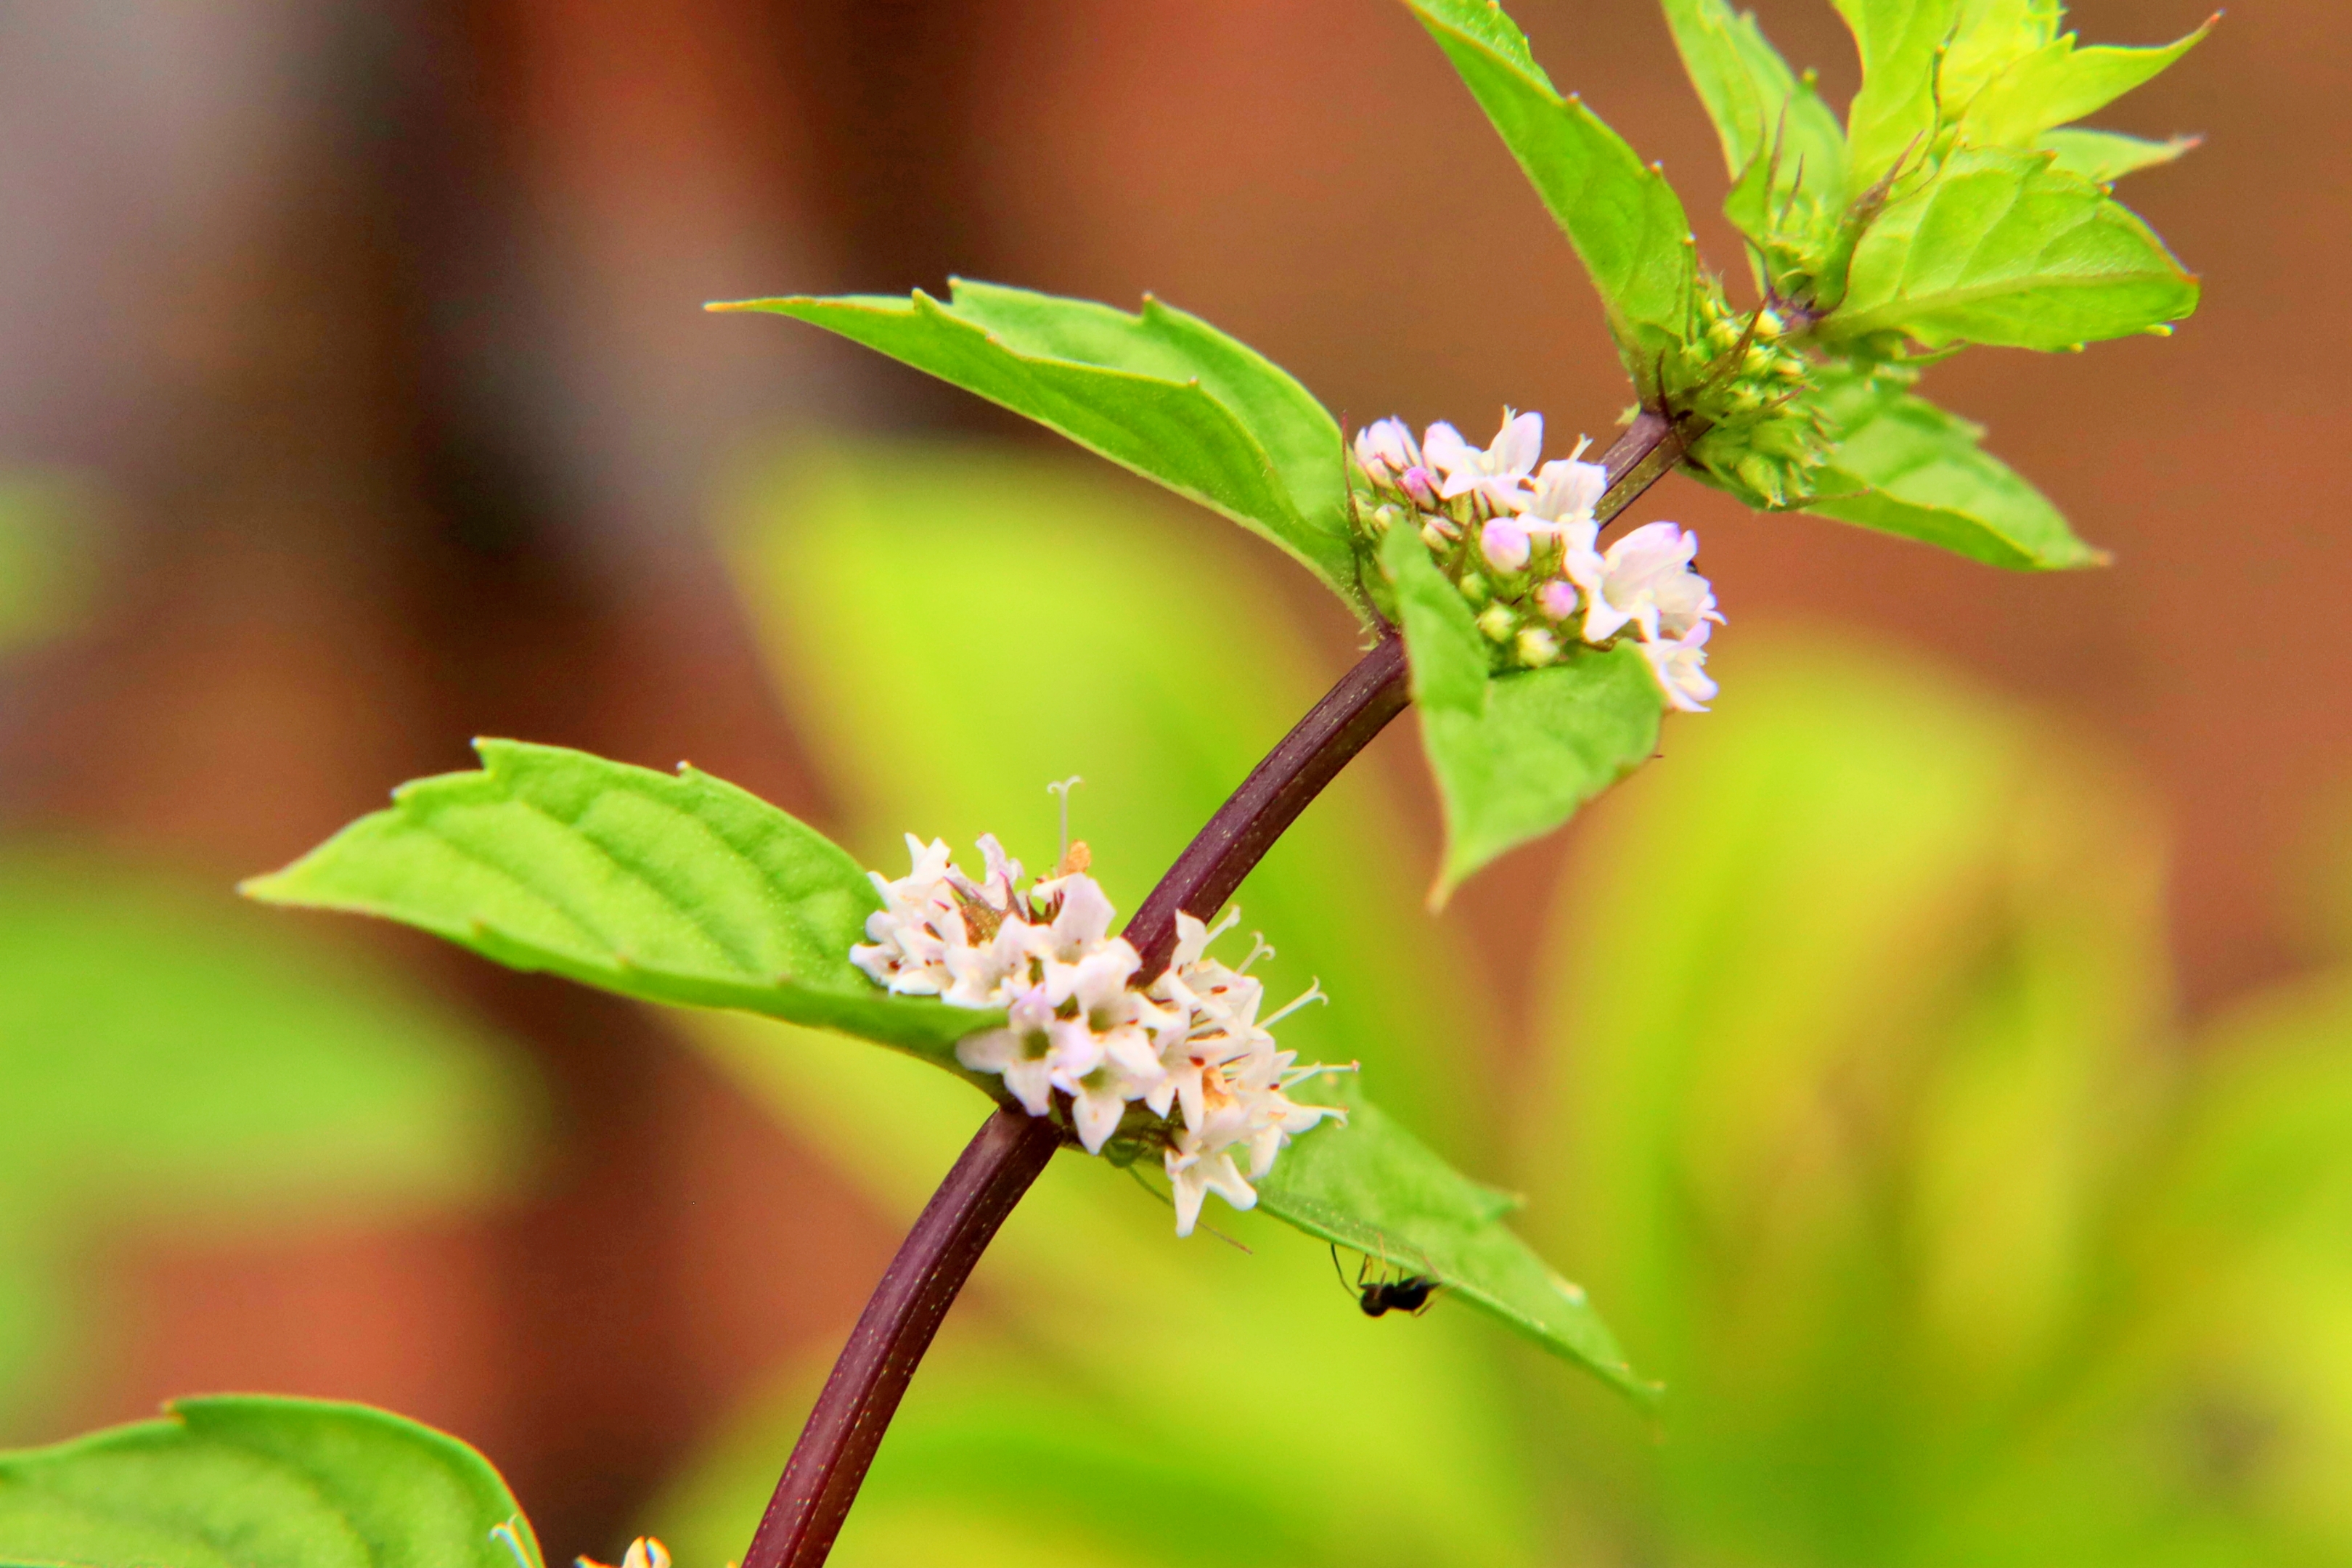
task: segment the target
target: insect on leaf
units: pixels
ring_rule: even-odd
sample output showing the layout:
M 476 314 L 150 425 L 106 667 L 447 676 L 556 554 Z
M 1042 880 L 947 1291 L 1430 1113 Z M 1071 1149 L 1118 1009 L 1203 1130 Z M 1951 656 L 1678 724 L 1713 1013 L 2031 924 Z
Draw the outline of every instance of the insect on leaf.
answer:
M 909 299 L 871 296 L 758 300 L 711 307 L 780 313 L 827 329 L 1042 423 L 1089 449 L 1228 517 L 1286 552 L 1361 611 L 1347 521 L 1341 434 L 1336 421 L 1294 378 L 1245 345 L 1194 317 L 1148 297 L 1135 315 L 1097 303 L 958 279 L 945 303 L 918 289 Z
M 1490 681 L 1489 643 L 1479 634 L 1471 607 L 1432 559 L 1415 529 L 1400 523 L 1381 541 L 1381 562 L 1393 582 L 1398 616 L 1411 668 L 1412 699 L 1425 710 L 1444 709 L 1475 717 L 1485 710 Z
M 1568 237 L 1599 291 L 1615 337 L 1638 381 L 1660 351 L 1680 340 L 1686 327 L 1693 272 L 1689 223 L 1678 198 L 1659 170 L 1643 163 L 1627 142 L 1574 97 L 1563 99 L 1535 62 L 1518 28 L 1492 0 L 1405 0 L 1408 5 L 1444 50 Z
M 459 1440 L 389 1414 L 360 1405 L 287 1398 L 233 1396 L 174 1401 L 163 1418 L 118 1426 L 47 1447 L 0 1454 L 0 1562 L 102 1568 L 541 1568 L 541 1550 L 509 1487 L 483 1457 Z
M 847 961 L 879 899 L 866 875 L 845 851 L 756 795 L 688 767 L 674 776 L 558 747 L 483 739 L 481 771 L 421 779 L 398 789 L 392 807 L 360 820 L 286 869 L 245 883 L 247 894 L 268 902 L 376 915 L 421 928 L 513 968 L 549 972 L 648 1002 L 740 1008 L 843 1031 L 922 1055 L 953 1069 L 952 1042 L 1002 1016 L 885 993 Z
M 1932 349 L 1957 342 L 2054 351 L 2147 331 L 2186 317 L 2197 308 L 2199 287 L 2146 224 L 2095 184 L 2053 166 L 2048 155 L 1999 149 L 1961 149 L 1922 190 L 1890 203 L 1854 250 L 1843 306 L 1822 324 L 1822 337 L 1832 342 L 1895 328 Z
M 1655 751 L 1664 702 L 1642 651 L 1629 641 L 1605 651 L 1577 646 L 1557 665 L 1492 679 L 1484 710 L 1475 714 L 1442 707 L 1422 712 L 1423 742 L 1439 788 L 1446 827 L 1446 848 L 1431 900 L 1439 904 L 1468 876 L 1512 847 L 1542 837 L 1566 823 L 1578 808 L 1648 759 Z

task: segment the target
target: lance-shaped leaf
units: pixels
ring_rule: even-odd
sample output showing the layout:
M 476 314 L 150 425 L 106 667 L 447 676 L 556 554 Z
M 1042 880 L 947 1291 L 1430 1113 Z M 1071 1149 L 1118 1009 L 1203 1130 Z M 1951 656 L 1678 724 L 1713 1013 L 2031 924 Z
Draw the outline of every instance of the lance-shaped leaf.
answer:
M 843 1031 L 920 1054 L 953 1068 L 952 1042 L 1002 1016 L 885 993 L 847 960 L 879 898 L 856 860 L 820 834 L 747 792 L 688 767 L 673 776 L 558 747 L 488 739 L 476 742 L 483 770 L 417 780 L 395 791 L 394 806 L 360 820 L 285 870 L 248 881 L 242 890 L 264 901 L 376 915 L 426 930 L 505 965 L 553 973 L 650 1002 L 739 1008 Z
M 1458 589 L 1440 571 L 1414 529 L 1398 525 L 1381 541 L 1381 562 L 1393 586 L 1398 621 L 1406 645 L 1412 700 L 1424 710 L 1445 709 L 1474 716 L 1484 711 L 1490 682 L 1490 646 L 1478 631 L 1472 610 Z
M 1843 130 L 1809 81 L 1797 76 L 1763 34 L 1752 13 L 1736 13 L 1727 0 L 1665 0 L 1665 13 L 1687 72 L 1717 129 L 1730 175 L 1777 203 L 1799 189 L 1819 195 L 1821 209 L 1832 213 L 1843 205 L 1846 148 Z M 1763 214 L 1742 210 L 1735 205 L 1730 214 L 1752 239 L 1765 240 Z
M 1938 53 L 1952 30 L 1958 0 L 1832 0 L 1854 37 L 1862 63 L 1863 83 L 1850 107 L 1848 120 L 1849 196 L 1858 196 L 1879 182 L 1901 162 L 1925 152 L 1937 126 L 1937 64 Z
M 1493 0 L 1405 0 L 1450 59 L 1569 238 L 1601 295 L 1614 335 L 1638 376 L 1687 330 L 1693 264 L 1689 224 L 1680 201 L 1657 168 L 1643 165 L 1627 142 L 1573 96 L 1563 99 L 1535 62 L 1518 28 Z
M 2025 146 L 2043 132 L 2086 117 L 2161 73 L 2206 36 L 2219 16 L 2174 43 L 2158 47 L 2077 47 L 2074 34 L 2061 36 L 2010 62 L 1958 113 L 1961 141 L 1979 146 Z
M 1825 341 L 1837 342 L 1896 329 L 1931 348 L 1958 342 L 2053 351 L 2151 330 L 2192 313 L 2200 289 L 2146 224 L 2091 182 L 2055 168 L 2048 155 L 1997 149 L 1961 149 L 1922 190 L 1890 203 L 1855 247 L 1844 303 L 1819 329 Z
M 2191 135 L 2177 136 L 2163 142 L 2149 141 L 2117 132 L 2077 128 L 2050 131 L 2035 142 L 2036 150 L 2055 155 L 2055 167 L 2095 184 L 2107 184 L 2128 174 L 2174 161 L 2200 143 L 2201 138 Z
M 43 1448 L 0 1454 L 0 1563 L 99 1568 L 541 1568 L 541 1550 L 511 1492 L 491 1465 L 467 1444 L 422 1426 L 365 1406 L 306 1400 L 244 1396 L 183 1400 L 169 1405 L 164 1418 L 119 1426 Z
M 1832 468 L 1818 478 L 1821 498 L 1802 507 L 1812 513 L 1930 543 L 1990 564 L 2019 570 L 2053 570 L 2103 564 L 2106 557 L 2077 538 L 2057 509 L 2026 479 L 1979 447 L 1983 429 L 1901 388 L 1861 375 L 1825 371 L 1823 402 L 1838 434 Z
M 2060 0 L 1959 0 L 1950 35 L 1945 44 L 1938 76 L 1939 100 L 1956 110 L 1965 106 L 1996 76 L 2011 63 L 2055 39 L 2063 13 Z
M 1341 433 L 1335 420 L 1295 379 L 1252 349 L 1194 317 L 1149 298 L 1136 315 L 1097 303 L 957 279 L 945 304 L 919 289 L 910 297 L 782 298 L 713 306 L 714 310 L 769 310 L 822 326 L 1042 423 L 1093 451 L 1192 499 L 1263 536 L 1301 562 L 1353 606 L 1360 599 L 1348 526 Z
M 1440 904 L 1461 881 L 1501 854 L 1563 826 L 1580 806 L 1651 757 L 1656 747 L 1664 709 L 1664 699 L 1641 650 L 1628 640 L 1606 651 L 1577 646 L 1557 665 L 1491 680 L 1485 709 L 1477 714 L 1437 707 L 1422 712 L 1423 742 L 1439 788 L 1446 826 L 1446 849 L 1431 900 Z
M 1582 1289 L 1559 1276 L 1502 1222 L 1522 1201 L 1475 1183 L 1440 1158 L 1356 1090 L 1349 1077 L 1328 1073 L 1297 1090 L 1303 1100 L 1348 1108 L 1346 1124 L 1327 1123 L 1295 1140 L 1256 1185 L 1260 1208 L 1308 1234 L 1365 1254 L 1396 1270 L 1435 1279 L 1460 1298 L 1638 1398 L 1654 1398 L 1660 1390 L 1638 1377 Z

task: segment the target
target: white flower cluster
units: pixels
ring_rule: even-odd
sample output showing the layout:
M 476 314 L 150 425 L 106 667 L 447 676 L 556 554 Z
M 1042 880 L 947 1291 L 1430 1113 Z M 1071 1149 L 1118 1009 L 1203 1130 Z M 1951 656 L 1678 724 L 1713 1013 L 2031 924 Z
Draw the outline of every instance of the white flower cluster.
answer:
M 1542 416 L 1507 410 L 1499 434 L 1488 447 L 1473 447 L 1449 423 L 1432 424 L 1418 443 L 1402 420 L 1387 417 L 1357 432 L 1354 462 L 1371 488 L 1373 505 L 1362 520 L 1375 535 L 1409 521 L 1479 613 L 1478 626 L 1517 665 L 1538 668 L 1559 658 L 1563 631 L 1599 647 L 1632 627 L 1670 704 L 1685 711 L 1704 711 L 1718 689 L 1704 671 L 1711 625 L 1723 623 L 1709 583 L 1691 569 L 1698 546 L 1696 535 L 1664 521 L 1634 529 L 1601 552 L 1594 511 L 1608 485 L 1602 466 L 1580 460 L 1583 441 L 1568 458 L 1541 463 Z
M 1343 1110 L 1294 1103 L 1286 1090 L 1324 1068 L 1296 1066 L 1296 1053 L 1278 1049 L 1269 1026 L 1320 994 L 1318 988 L 1262 1020 L 1263 985 L 1246 971 L 1269 950 L 1262 942 L 1236 967 L 1207 955 L 1208 946 L 1239 920 L 1237 910 L 1213 928 L 1180 912 L 1178 943 L 1171 967 L 1144 988 L 1132 984 L 1141 963 L 1132 945 L 1109 932 L 1114 909 L 1085 868 L 1084 845 L 1074 846 L 1056 876 L 1022 889 L 1023 868 L 991 835 L 978 840 L 985 874 L 974 880 L 955 865 L 945 841 L 908 837 L 911 873 L 894 882 L 869 872 L 884 901 L 849 956 L 871 979 L 899 994 L 937 995 L 954 1006 L 1006 1009 L 1007 1024 L 959 1041 L 956 1058 L 970 1070 L 996 1074 L 1030 1115 L 1049 1115 L 1060 1095 L 1083 1147 L 1097 1154 L 1132 1116 L 1131 1133 L 1160 1144 L 1182 1236 L 1192 1232 L 1208 1191 L 1245 1210 L 1257 1201 L 1251 1182 L 1264 1176 L 1289 1139 Z M 1247 1176 L 1234 1160 L 1237 1150 L 1247 1152 Z

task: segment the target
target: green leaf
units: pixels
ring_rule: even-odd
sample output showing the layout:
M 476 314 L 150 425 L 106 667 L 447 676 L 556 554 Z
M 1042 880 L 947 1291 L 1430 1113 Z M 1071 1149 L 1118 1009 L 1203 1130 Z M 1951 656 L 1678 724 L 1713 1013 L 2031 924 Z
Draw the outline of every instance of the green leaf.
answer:
M 2180 135 L 2163 142 L 2149 141 L 2116 132 L 2078 128 L 2051 131 L 2036 140 L 2035 150 L 2054 155 L 2057 169 L 2103 185 L 2141 170 L 2170 163 L 2201 144 L 2201 136 Z
M 1560 827 L 1579 807 L 1650 758 L 1656 747 L 1664 708 L 1663 697 L 1640 649 L 1628 640 L 1607 651 L 1577 647 L 1557 666 L 1494 679 L 1483 713 L 1475 715 L 1442 708 L 1422 713 L 1423 742 L 1438 785 L 1448 834 L 1444 859 L 1431 899 L 1439 904 L 1468 876 L 1506 851 Z
M 2012 61 L 1968 103 L 1958 119 L 1962 142 L 1977 145 L 2026 147 L 2045 132 L 2087 117 L 2162 72 L 2210 33 L 2218 16 L 2170 45 L 2143 48 L 2108 47 L 2076 47 L 2074 34 L 2063 35 Z
M 1654 374 L 1656 354 L 1680 342 L 1686 329 L 1692 291 L 1693 266 L 1690 226 L 1678 198 L 1657 168 L 1643 165 L 1628 144 L 1572 95 L 1564 100 L 1533 60 L 1521 32 L 1493 0 L 1405 0 L 1454 66 L 1568 237 L 1598 289 L 1621 350 L 1638 376 Z
M 1854 37 L 1862 62 L 1863 84 L 1850 107 L 1848 121 L 1848 197 L 1862 195 L 1907 158 L 1914 165 L 1934 138 L 1937 126 L 1937 61 L 1955 18 L 1957 0 L 1832 0 Z
M 1381 545 L 1381 562 L 1394 587 L 1399 622 L 1410 663 L 1412 700 L 1425 710 L 1445 709 L 1474 716 L 1484 711 L 1490 680 L 1489 645 L 1478 631 L 1474 614 L 1459 590 L 1442 574 L 1414 528 L 1402 525 L 1391 528 Z
M 893 297 L 783 298 L 712 306 L 714 310 L 772 311 L 824 327 L 1030 417 L 1097 453 L 1228 517 L 1289 552 L 1353 606 L 1361 603 L 1347 518 L 1342 437 L 1336 421 L 1295 379 L 1251 349 L 1190 315 L 1149 298 L 1134 316 L 1104 305 L 957 279 L 946 305 L 918 289 L 908 300 Z
M 1809 81 L 1799 78 L 1768 40 L 1752 13 L 1736 13 L 1727 0 L 1665 0 L 1665 10 L 1682 60 L 1717 129 L 1729 174 L 1745 184 L 1769 173 L 1772 195 L 1801 189 L 1822 194 L 1825 209 L 1833 212 L 1843 205 L 1846 147 L 1843 130 Z M 1763 243 L 1768 226 L 1760 214 L 1734 218 L 1750 237 Z
M 1932 349 L 1957 342 L 2053 350 L 2151 330 L 2188 316 L 2198 305 L 2199 287 L 2146 224 L 2092 183 L 2053 167 L 2047 154 L 1989 149 L 1961 149 L 1922 190 L 1890 203 L 1855 248 L 1843 305 L 1821 326 L 1822 338 L 1832 342 L 1897 329 Z
M 362 819 L 285 870 L 246 882 L 243 891 L 268 902 L 377 915 L 421 928 L 513 968 L 545 971 L 649 1002 L 740 1008 L 843 1031 L 920 1054 L 955 1070 L 951 1043 L 1000 1016 L 884 993 L 847 961 L 879 899 L 857 862 L 818 833 L 747 792 L 685 766 L 676 777 L 557 747 L 488 739 L 476 742 L 483 770 L 418 780 L 395 790 L 394 807 Z
M 1347 1124 L 1328 1123 L 1294 1141 L 1257 1185 L 1260 1208 L 1313 1237 L 1356 1250 L 1394 1269 L 1435 1279 L 1464 1300 L 1637 1398 L 1653 1399 L 1661 1390 L 1639 1379 L 1581 1288 L 1561 1278 L 1501 1222 L 1523 1200 L 1475 1184 L 1444 1162 L 1360 1094 L 1345 1076 L 1329 1073 L 1300 1088 L 1301 1101 L 1347 1106 Z
M 541 1568 L 540 1549 L 511 1493 L 491 1465 L 466 1444 L 424 1426 L 365 1406 L 306 1400 L 236 1396 L 175 1401 L 162 1419 L 119 1426 L 50 1447 L 0 1455 L 0 1560 L 11 1564 L 110 1568 Z
M 2021 475 L 1979 447 L 1984 429 L 1900 388 L 1860 375 L 1823 370 L 1824 403 L 1836 433 L 1831 467 L 1817 476 L 1820 496 L 1801 507 L 1804 511 L 1927 542 L 1993 565 L 2020 570 L 2056 570 L 2105 564 L 2108 557 L 2078 539 L 2056 508 Z
M 2045 46 L 2056 37 L 2062 13 L 2061 0 L 1960 0 L 1956 20 L 1945 47 L 1937 81 L 1941 102 L 1954 108 L 1964 107 L 2011 62 Z

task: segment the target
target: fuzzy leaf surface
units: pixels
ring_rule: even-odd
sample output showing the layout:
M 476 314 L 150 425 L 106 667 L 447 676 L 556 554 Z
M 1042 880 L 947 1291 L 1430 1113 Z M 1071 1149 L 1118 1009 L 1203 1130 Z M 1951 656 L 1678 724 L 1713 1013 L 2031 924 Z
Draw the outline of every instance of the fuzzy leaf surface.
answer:
M 547 972 L 649 1002 L 738 1008 L 855 1034 L 953 1066 L 951 1043 L 1002 1016 L 883 993 L 847 960 L 879 898 L 851 856 L 796 819 L 743 790 L 688 767 L 674 776 L 558 747 L 487 739 L 477 742 L 483 769 L 415 781 L 395 791 L 394 806 L 360 820 L 285 870 L 245 883 L 246 893 L 268 902 L 376 915 L 425 930 L 512 968 Z
M 1910 393 L 1855 376 L 1832 381 L 1825 400 L 1840 434 L 1832 468 L 1819 478 L 1822 498 L 1804 506 L 1808 512 L 1927 542 L 1986 563 L 2018 570 L 2055 570 L 2103 564 L 2106 557 L 2077 538 L 2057 509 L 2024 478 L 1980 447 L 1982 428 Z
M 2098 184 L 2107 184 L 2128 174 L 2175 161 L 2200 143 L 2197 136 L 2177 136 L 2159 142 L 2116 132 L 2080 128 L 2052 130 L 2035 142 L 2036 150 L 2055 154 L 2056 168 Z
M 1335 1074 L 1311 1080 L 1298 1091 L 1309 1101 L 1348 1107 L 1347 1123 L 1327 1123 L 1295 1140 L 1256 1185 L 1262 1210 L 1317 1237 L 1360 1252 L 1397 1270 L 1435 1279 L 1464 1300 L 1637 1398 L 1653 1398 L 1658 1390 L 1639 1378 L 1581 1288 L 1561 1278 L 1502 1222 L 1522 1200 L 1475 1183 L 1439 1157 L 1357 1090 L 1350 1075 Z
M 1570 240 L 1600 293 L 1619 348 L 1636 367 L 1684 335 L 1687 324 L 1693 272 L 1689 223 L 1679 199 L 1658 169 L 1644 165 L 1625 141 L 1574 97 L 1562 98 L 1535 62 L 1520 30 L 1493 0 L 1404 0 L 1447 56 Z
M 919 289 L 910 297 L 787 298 L 745 301 L 716 308 L 778 312 L 832 331 L 1037 421 L 1114 462 L 1162 484 L 1260 534 L 1303 563 L 1353 606 L 1360 600 L 1346 519 L 1341 433 L 1335 420 L 1297 381 L 1255 351 L 1196 318 L 1148 297 L 1134 315 L 1101 304 L 958 279 L 944 304 Z
M 1937 65 L 1939 49 L 1951 31 L 1958 0 L 1832 0 L 1855 39 L 1864 79 L 1848 113 L 1849 196 L 1858 195 L 1880 181 L 1904 159 L 1924 150 L 1937 128 Z
M 1764 35 L 1753 14 L 1736 12 L 1727 0 L 1665 0 L 1665 13 L 1687 73 L 1716 127 L 1728 172 L 1736 181 L 1777 158 L 1770 184 L 1776 193 L 1799 186 L 1820 193 L 1832 210 L 1842 205 L 1845 177 L 1845 137 L 1835 116 L 1809 84 L 1801 80 Z M 1752 237 L 1762 238 L 1751 224 L 1742 223 Z
M 0 1455 L 0 1560 L 14 1565 L 71 1565 L 75 1568 L 541 1568 L 539 1546 L 505 1482 L 483 1457 L 456 1438 L 381 1411 L 354 1405 L 254 1395 L 175 1401 L 163 1418 L 115 1427 L 53 1446 Z
M 1489 645 L 1478 631 L 1474 614 L 1457 588 L 1441 572 L 1414 529 L 1399 524 L 1381 540 L 1381 561 L 1393 585 L 1399 623 L 1405 640 L 1413 700 L 1426 710 L 1442 709 L 1474 716 L 1484 711 L 1490 682 Z
M 1629 641 L 1605 651 L 1578 647 L 1555 666 L 1492 679 L 1484 710 L 1476 715 L 1442 708 L 1422 713 L 1423 746 L 1437 782 L 1446 825 L 1446 849 L 1432 901 L 1440 902 L 1468 876 L 1509 849 L 1563 826 L 1579 807 L 1650 758 L 1656 747 L 1664 703 L 1642 652 Z
M 1982 146 L 2025 146 L 2043 132 L 2086 117 L 2160 74 L 2203 38 L 2214 24 L 2210 21 L 2172 44 L 2154 47 L 2077 47 L 2072 33 L 2057 37 L 2011 62 L 1967 104 L 1958 121 L 1962 141 Z
M 2045 155 L 1996 149 L 1963 149 L 1919 192 L 1889 204 L 1855 248 L 1844 305 L 1823 323 L 1822 337 L 1834 342 L 1895 328 L 1932 349 L 1958 342 L 2053 351 L 2139 332 L 2184 318 L 2196 309 L 2200 288 L 2146 225 L 2095 184 L 2053 167 Z

